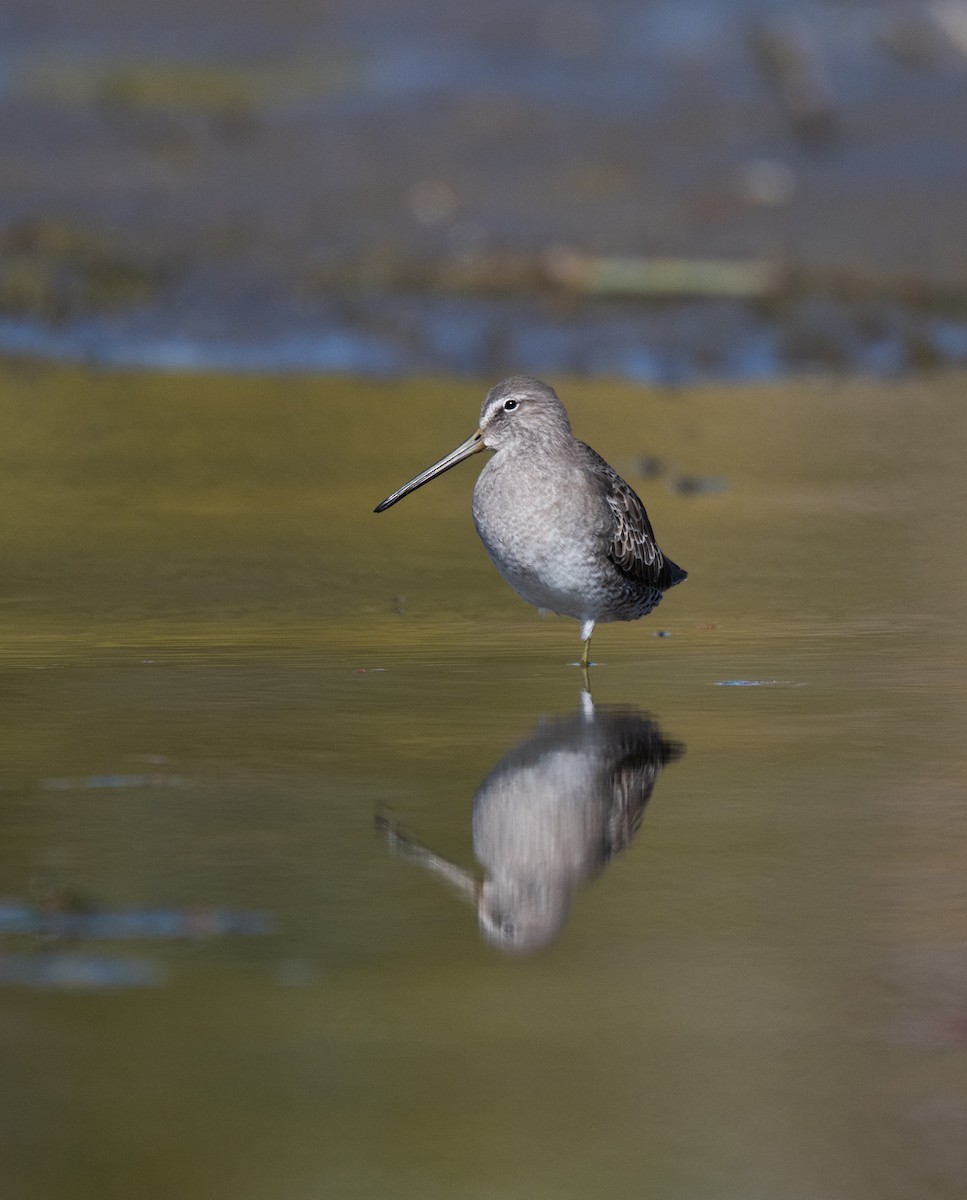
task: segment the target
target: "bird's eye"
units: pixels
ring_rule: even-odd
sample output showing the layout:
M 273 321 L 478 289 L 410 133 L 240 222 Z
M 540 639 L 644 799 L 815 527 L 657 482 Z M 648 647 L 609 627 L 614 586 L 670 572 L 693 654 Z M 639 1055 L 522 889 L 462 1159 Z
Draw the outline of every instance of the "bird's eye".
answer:
M 505 401 L 503 406 L 504 410 L 509 412 L 515 410 L 518 406 L 518 401 L 514 399 L 509 399 Z

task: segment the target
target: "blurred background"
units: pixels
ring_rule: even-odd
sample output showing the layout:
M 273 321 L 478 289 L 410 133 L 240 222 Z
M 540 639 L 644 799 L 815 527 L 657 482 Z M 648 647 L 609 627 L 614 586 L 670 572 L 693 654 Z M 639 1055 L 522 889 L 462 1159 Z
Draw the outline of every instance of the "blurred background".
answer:
M 967 63 L 967 0 L 491 0 L 2 0 L 0 31 L 0 1194 L 7 1200 L 582 1200 L 961 1200 L 967 1193 L 966 667 Z M 372 506 L 472 432 L 486 388 L 520 371 L 549 377 L 584 437 L 641 493 L 664 551 L 690 572 L 651 618 L 596 630 L 592 723 L 574 621 L 540 620 L 495 573 L 471 527 L 469 465 L 376 517 Z M 562 776 L 587 788 L 607 818 L 533 956 L 501 954 L 474 912 L 497 860 L 478 844 L 487 785 L 509 771 L 555 846 Z
M 0 350 L 120 364 L 367 372 L 571 372 L 669 383 L 697 377 L 759 378 L 823 367 L 887 373 L 967 360 L 967 5 L 960 0 L 604 0 L 497 0 L 484 6 L 421 0 L 403 6 L 388 0 L 227 0 L 158 6 L 138 0 L 8 0 L 0 21 Z

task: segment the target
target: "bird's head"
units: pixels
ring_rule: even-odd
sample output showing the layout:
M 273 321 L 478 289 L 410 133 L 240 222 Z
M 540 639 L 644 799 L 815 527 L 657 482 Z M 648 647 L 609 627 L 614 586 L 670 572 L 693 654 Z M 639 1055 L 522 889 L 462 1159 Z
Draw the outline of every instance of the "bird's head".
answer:
M 565 409 L 552 388 L 538 379 L 527 376 L 514 376 L 503 381 L 490 390 L 482 405 L 479 429 L 485 446 L 494 451 L 516 444 L 571 440 L 571 426 Z

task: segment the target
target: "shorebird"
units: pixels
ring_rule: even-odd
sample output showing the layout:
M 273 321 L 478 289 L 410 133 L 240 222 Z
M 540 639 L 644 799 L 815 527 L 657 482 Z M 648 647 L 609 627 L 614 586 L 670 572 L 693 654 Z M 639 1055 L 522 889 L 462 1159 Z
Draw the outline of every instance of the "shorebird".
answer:
M 478 430 L 462 444 L 387 497 L 374 510 L 377 514 L 464 460 L 486 449 L 494 453 L 474 485 L 472 512 L 478 534 L 499 573 L 524 600 L 540 609 L 575 618 L 581 623 L 582 654 L 579 666 L 587 670 L 591 635 L 597 623 L 637 620 L 655 609 L 665 590 L 686 579 L 686 572 L 660 552 L 645 507 L 633 489 L 590 447 L 574 438 L 566 411 L 553 389 L 536 378 L 515 375 L 494 386 L 484 400 Z
M 542 721 L 537 730 L 507 753 L 478 788 L 472 809 L 472 842 L 483 878 L 421 844 L 389 814 L 379 813 L 376 823 L 393 852 L 436 875 L 477 908 L 481 936 L 502 951 L 529 954 L 551 943 L 562 929 L 575 891 L 601 874 L 609 863 L 629 845 L 641 825 L 643 812 L 663 768 L 683 755 L 685 745 L 663 737 L 658 724 L 637 709 L 596 710 L 585 692 L 580 714 Z

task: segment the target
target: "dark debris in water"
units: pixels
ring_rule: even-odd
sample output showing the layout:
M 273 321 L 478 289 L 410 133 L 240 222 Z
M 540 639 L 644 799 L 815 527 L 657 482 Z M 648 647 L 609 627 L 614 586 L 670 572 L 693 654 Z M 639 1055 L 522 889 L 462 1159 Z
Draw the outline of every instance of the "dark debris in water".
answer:
M 676 494 L 682 496 L 695 496 L 721 493 L 727 490 L 728 485 L 724 479 L 716 477 L 682 476 L 674 479 L 671 483 L 671 490 Z
M 664 474 L 667 468 L 663 459 L 658 456 L 650 455 L 642 455 L 639 459 L 637 465 L 637 471 L 639 479 L 652 479 L 657 478 Z

